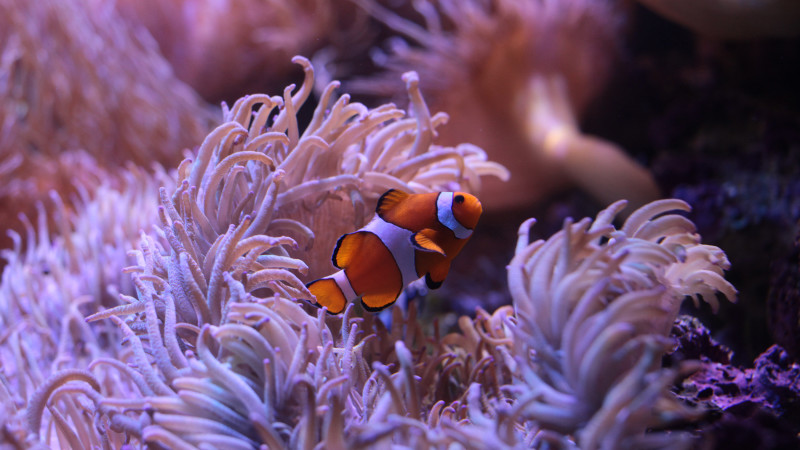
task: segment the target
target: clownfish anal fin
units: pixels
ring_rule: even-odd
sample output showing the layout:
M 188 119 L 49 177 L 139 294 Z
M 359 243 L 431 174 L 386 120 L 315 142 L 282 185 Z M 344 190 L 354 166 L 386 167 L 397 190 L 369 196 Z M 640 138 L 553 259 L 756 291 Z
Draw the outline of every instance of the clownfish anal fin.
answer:
M 433 239 L 436 233 L 433 229 L 426 228 L 412 235 L 411 238 L 412 245 L 418 250 L 429 252 L 433 252 L 441 254 L 442 256 L 446 256 L 444 251 Z
M 425 282 L 427 287 L 432 290 L 440 288 L 443 283 L 444 280 L 439 281 L 435 281 L 431 278 L 431 274 L 426 272 L 425 277 Z
M 394 303 L 399 295 L 399 292 L 395 295 L 389 294 L 380 294 L 364 295 L 361 300 L 362 305 L 364 309 L 370 312 L 377 312 L 386 308 Z
M 381 196 L 377 202 L 376 211 L 379 217 L 384 218 L 384 214 L 395 207 L 404 200 L 409 197 L 409 194 L 403 191 L 394 189 L 390 189 Z
M 340 237 L 333 252 L 332 259 L 332 263 L 336 268 L 341 269 L 347 268 L 359 252 L 366 237 L 369 232 L 365 231 L 357 231 L 352 233 L 346 234 Z

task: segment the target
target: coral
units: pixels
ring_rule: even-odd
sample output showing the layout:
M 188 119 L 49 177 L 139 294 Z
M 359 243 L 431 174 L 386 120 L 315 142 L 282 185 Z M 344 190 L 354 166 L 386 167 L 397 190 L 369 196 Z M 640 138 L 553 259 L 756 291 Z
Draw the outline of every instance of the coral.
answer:
M 708 426 L 706 441 L 720 446 L 735 439 L 751 448 L 795 448 L 798 444 L 798 431 L 797 420 L 800 414 L 800 367 L 779 345 L 774 345 L 756 358 L 752 368 L 741 369 L 717 363 L 708 364 L 683 382 L 679 392 L 679 396 L 723 413 L 721 419 Z
M 386 52 L 375 51 L 374 61 L 385 72 L 351 81 L 346 86 L 350 91 L 387 96 L 397 92 L 396 75 L 413 68 L 426 80 L 425 93 L 432 105 L 450 113 L 450 126 L 442 132 L 442 142 L 467 140 L 485 149 L 493 159 L 510 168 L 512 173 L 510 183 L 487 182 L 482 201 L 488 211 L 525 206 L 542 201 L 553 193 L 576 184 L 604 204 L 626 197 L 637 206 L 659 197 L 659 191 L 651 175 L 614 143 L 579 132 L 577 121 L 605 86 L 616 60 L 622 17 L 612 2 L 579 0 L 522 2 L 509 0 L 471 1 L 457 5 L 449 1 L 414 1 L 414 11 L 391 11 L 370 0 L 358 0 L 358 4 L 398 34 L 388 41 Z M 335 63 L 329 66 L 338 76 L 349 69 Z
M 792 361 L 780 346 L 774 345 L 756 358 L 753 368 L 745 369 L 732 368 L 718 363 L 711 364 L 684 381 L 683 386 L 687 396 L 692 393 L 694 400 L 712 403 L 715 407 L 725 410 L 749 402 L 761 405 L 777 414 L 789 413 L 795 417 L 800 411 L 797 407 L 800 396 L 800 367 Z
M 688 315 L 681 315 L 674 322 L 671 334 L 677 341 L 675 349 L 667 355 L 668 360 L 667 365 L 673 365 L 676 361 L 695 360 L 725 364 L 730 364 L 732 352 L 729 348 L 719 343 L 711 336 L 711 332 L 696 318 Z

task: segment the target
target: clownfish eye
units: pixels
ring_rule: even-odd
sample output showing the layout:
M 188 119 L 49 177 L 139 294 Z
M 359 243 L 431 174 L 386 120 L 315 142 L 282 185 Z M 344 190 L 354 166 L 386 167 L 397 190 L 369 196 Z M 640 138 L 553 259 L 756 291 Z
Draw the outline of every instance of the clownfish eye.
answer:
M 460 204 L 464 202 L 465 200 L 464 196 L 462 195 L 458 195 L 454 197 L 454 199 L 455 203 Z

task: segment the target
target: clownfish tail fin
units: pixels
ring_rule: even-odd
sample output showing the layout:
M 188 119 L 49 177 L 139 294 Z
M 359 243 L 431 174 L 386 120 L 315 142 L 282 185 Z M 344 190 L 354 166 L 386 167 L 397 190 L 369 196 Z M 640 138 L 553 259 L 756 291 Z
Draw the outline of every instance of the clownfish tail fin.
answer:
M 326 277 L 311 282 L 307 284 L 307 288 L 316 297 L 316 302 L 321 306 L 327 307 L 329 313 L 338 314 L 344 310 L 347 303 L 345 296 L 335 280 L 331 277 Z

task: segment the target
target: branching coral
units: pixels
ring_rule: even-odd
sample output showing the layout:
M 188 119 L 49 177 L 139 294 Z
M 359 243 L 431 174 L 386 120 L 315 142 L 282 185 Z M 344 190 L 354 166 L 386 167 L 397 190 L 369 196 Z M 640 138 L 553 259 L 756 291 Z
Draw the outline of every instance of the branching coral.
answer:
M 376 52 L 375 62 L 386 69 L 385 74 L 355 80 L 346 86 L 354 91 L 380 95 L 396 93 L 395 74 L 414 68 L 427 82 L 425 93 L 434 106 L 451 113 L 451 125 L 443 131 L 443 142 L 465 139 L 482 147 L 496 160 L 512 170 L 511 184 L 488 182 L 482 201 L 488 210 L 524 206 L 542 200 L 554 191 L 576 184 L 605 204 L 626 197 L 636 206 L 659 197 L 658 189 L 651 175 L 617 146 L 599 138 L 582 134 L 576 122 L 605 85 L 617 56 L 617 43 L 621 19 L 612 2 L 581 0 L 512 1 L 508 0 L 453 2 L 445 0 L 413 2 L 414 13 L 394 13 L 369 0 L 356 0 L 358 4 L 405 39 L 397 37 L 390 41 L 387 54 Z
M 689 210 L 688 205 L 678 200 L 662 200 L 647 205 L 633 213 L 619 230 L 610 223 L 625 205 L 619 201 L 597 215 L 596 221 L 567 222 L 562 230 L 546 241 L 528 242 L 529 221 L 521 226 L 517 253 L 509 268 L 509 283 L 517 319 L 512 329 L 518 373 L 512 389 L 521 395 L 522 415 L 545 429 L 573 436 L 581 448 L 617 448 L 656 443 L 674 437 L 643 434 L 646 430 L 661 427 L 674 420 L 693 417 L 696 413 L 673 397 L 668 388 L 676 377 L 691 370 L 691 366 L 661 369 L 661 357 L 671 344 L 668 335 L 684 296 L 701 297 L 717 309 L 716 290 L 733 301 L 737 291 L 721 276 L 729 263 L 719 248 L 700 244 L 692 223 L 682 215 L 669 213 L 674 210 Z

